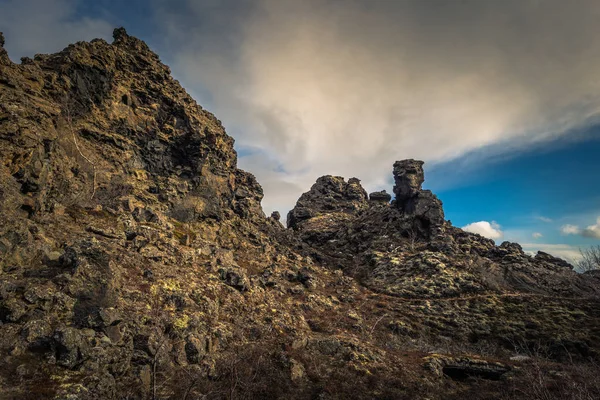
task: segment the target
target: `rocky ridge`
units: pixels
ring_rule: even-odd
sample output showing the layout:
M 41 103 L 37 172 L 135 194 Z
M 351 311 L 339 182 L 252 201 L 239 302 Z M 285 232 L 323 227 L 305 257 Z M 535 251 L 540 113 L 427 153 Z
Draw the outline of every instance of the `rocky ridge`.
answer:
M 515 243 L 502 244 L 462 231 L 445 221 L 441 201 L 421 187 L 424 177 L 421 161 L 405 160 L 394 163 L 395 199 L 383 192 L 367 195 L 357 178 L 321 177 L 288 214 L 288 230 L 281 225 L 279 212 L 266 217 L 261 209 L 262 190 L 253 175 L 238 169 L 232 138 L 225 133 L 221 122 L 194 102 L 145 43 L 120 29 L 115 30 L 112 44 L 100 39 L 73 44 L 55 55 L 38 55 L 13 64 L 4 50 L 4 38 L 0 35 L 0 211 L 3 221 L 0 232 L 0 399 L 66 399 L 375 398 L 412 399 L 529 397 L 531 373 L 546 371 L 543 389 L 560 398 L 586 390 L 593 398 L 600 388 L 588 382 L 599 356 L 600 323 L 599 280 L 591 275 L 578 275 L 567 263 L 542 252 L 531 258 Z

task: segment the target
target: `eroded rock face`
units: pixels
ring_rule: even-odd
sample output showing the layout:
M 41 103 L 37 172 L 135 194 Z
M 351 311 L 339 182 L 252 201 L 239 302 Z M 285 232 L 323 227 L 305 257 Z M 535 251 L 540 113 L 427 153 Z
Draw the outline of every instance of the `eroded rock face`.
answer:
M 396 161 L 393 166 L 393 172 L 395 185 L 393 190 L 396 196 L 396 200 L 399 205 L 402 205 L 406 201 L 416 196 L 421 191 L 422 185 L 425 179 L 424 176 L 423 166 L 424 162 L 419 160 L 409 159 L 408 160 Z
M 31 394 L 37 398 L 116 398 L 116 386 L 125 387 L 132 374 L 147 370 L 162 340 L 164 353 L 157 356 L 164 365 L 172 365 L 170 353 L 191 330 L 210 336 L 209 329 L 197 322 L 199 304 L 207 305 L 207 292 L 231 287 L 235 294 L 249 289 L 248 269 L 256 273 L 274 258 L 275 240 L 266 234 L 270 229 L 260 204 L 264 192 L 252 174 L 238 169 L 232 138 L 226 134 L 220 121 L 199 106 L 170 75 L 170 71 L 142 40 L 129 36 L 124 29 L 116 29 L 112 44 L 100 39 L 71 45 L 56 54 L 24 58 L 21 64 L 11 63 L 0 39 L 0 220 L 0 354 L 5 362 L 0 375 L 0 397 L 19 398 L 18 390 L 28 391 L 31 383 L 57 376 L 70 384 L 40 383 L 46 392 Z M 228 269 L 223 276 L 213 261 L 222 250 L 236 248 L 231 262 L 244 262 L 236 271 Z M 10 377 L 25 359 L 36 373 L 21 376 L 22 386 Z M 213 284 L 198 276 L 198 270 L 212 275 Z M 196 286 L 196 303 L 183 293 L 191 293 Z M 152 346 L 141 346 L 143 337 L 151 338 Z M 186 362 L 184 344 L 180 345 L 180 359 Z M 221 295 L 220 304 L 227 302 L 227 295 Z M 162 338 L 169 328 L 172 338 Z M 142 392 L 132 397 L 147 398 Z
M 228 218 L 234 213 L 244 217 L 265 218 L 259 203 L 263 196 L 262 189 L 252 174 L 236 169 L 237 156 L 233 148 L 233 139 L 225 133 L 220 121 L 197 105 L 170 75 L 170 71 L 148 47 L 144 42 L 127 34 L 124 29 L 116 29 L 113 44 L 100 40 L 72 45 L 56 55 L 39 55 L 22 65 L 10 64 L 1 70 L 2 79 L 10 82 L 9 89 L 4 92 L 3 125 L 7 130 L 29 129 L 31 136 L 14 136 L 3 145 L 0 154 L 1 158 L 9 161 L 1 178 L 7 186 L 6 175 L 16 178 L 21 193 L 28 196 L 19 200 L 30 215 L 50 212 L 58 205 L 69 203 L 80 197 L 109 201 L 113 209 L 118 209 L 127 196 L 152 196 L 162 214 L 187 214 L 189 219 L 208 218 L 217 219 Z

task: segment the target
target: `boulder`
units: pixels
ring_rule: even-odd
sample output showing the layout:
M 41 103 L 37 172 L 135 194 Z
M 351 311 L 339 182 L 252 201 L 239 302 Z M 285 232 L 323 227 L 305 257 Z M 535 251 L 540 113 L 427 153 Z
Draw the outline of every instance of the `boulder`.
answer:
M 53 336 L 56 348 L 57 364 L 71 369 L 77 366 L 82 360 L 87 348 L 87 344 L 83 336 L 78 329 L 70 327 L 63 328 L 60 328 L 56 330 Z
M 469 378 L 476 378 L 490 380 L 500 380 L 502 376 L 511 370 L 510 366 L 501 363 L 467 357 L 449 357 L 435 354 L 425 358 L 425 367 L 440 377 L 445 376 L 457 381 L 463 381 Z
M 377 192 L 373 192 L 369 194 L 369 200 L 373 202 L 382 203 L 389 203 L 391 200 L 392 195 L 388 194 L 385 190 L 384 190 Z
M 419 191 L 414 197 L 409 199 L 405 202 L 403 211 L 407 214 L 426 222 L 426 226 L 441 226 L 444 222 L 444 214 L 441 201 L 429 190 Z
M 250 287 L 250 283 L 245 273 L 238 267 L 228 267 L 219 269 L 220 278 L 224 281 L 224 283 L 242 292 L 248 291 Z

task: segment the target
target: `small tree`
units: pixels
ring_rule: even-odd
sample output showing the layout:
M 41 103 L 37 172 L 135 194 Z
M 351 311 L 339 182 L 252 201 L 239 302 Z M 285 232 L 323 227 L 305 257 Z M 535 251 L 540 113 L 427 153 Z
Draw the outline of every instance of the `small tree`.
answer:
M 582 257 L 577 263 L 577 267 L 581 272 L 585 272 L 600 269 L 600 245 L 596 245 L 586 249 L 579 249 Z

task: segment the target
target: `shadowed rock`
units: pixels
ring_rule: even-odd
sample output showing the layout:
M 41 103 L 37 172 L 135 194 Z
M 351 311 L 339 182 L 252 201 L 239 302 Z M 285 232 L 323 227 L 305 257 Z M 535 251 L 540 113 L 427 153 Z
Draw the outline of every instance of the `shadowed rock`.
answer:
M 393 170 L 395 185 L 393 190 L 396 196 L 395 203 L 396 207 L 408 215 L 412 216 L 420 222 L 419 229 L 430 230 L 436 227 L 441 227 L 444 223 L 444 214 L 441 201 L 430 190 L 422 190 L 422 186 L 424 179 L 423 161 L 409 159 L 394 162 Z
M 5 49 L 4 50 L 5 40 L 2 32 L 0 32 L 0 64 L 4 64 L 6 65 L 11 63 L 7 53 Z
M 360 180 L 356 178 L 352 178 L 346 183 L 343 177 L 327 175 L 319 178 L 309 191 L 303 194 L 298 201 L 296 205 L 288 214 L 287 224 L 289 228 L 298 229 L 303 221 L 326 214 L 335 213 L 340 213 L 351 214 L 367 205 L 367 194 L 360 184 Z
M 401 203 L 415 196 L 421 191 L 421 187 L 424 181 L 423 161 L 408 159 L 409 160 L 396 161 L 393 166 L 393 172 L 395 184 L 393 190 L 396 196 L 397 202 Z
M 369 194 L 369 200 L 374 202 L 381 203 L 389 203 L 391 200 L 391 195 L 384 190 L 377 192 L 373 192 Z

